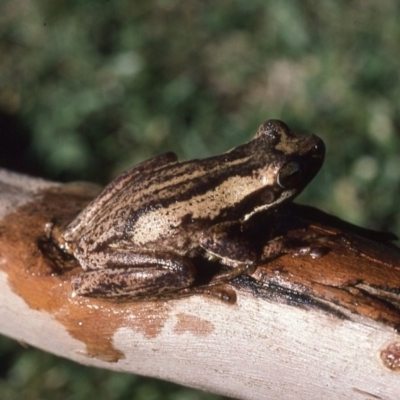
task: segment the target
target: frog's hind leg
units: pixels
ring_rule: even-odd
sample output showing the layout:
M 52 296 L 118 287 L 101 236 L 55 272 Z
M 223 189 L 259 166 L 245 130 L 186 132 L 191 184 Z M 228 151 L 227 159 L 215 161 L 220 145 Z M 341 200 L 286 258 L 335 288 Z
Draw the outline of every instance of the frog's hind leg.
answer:
M 242 226 L 238 221 L 226 222 L 216 225 L 209 229 L 200 242 L 201 247 L 203 248 L 208 258 L 212 261 L 217 261 L 223 265 L 230 268 L 226 271 L 221 272 L 215 275 L 207 285 L 212 286 L 227 282 L 243 274 L 251 274 L 255 268 L 256 254 L 250 241 L 242 232 Z
M 195 279 L 195 268 L 190 260 L 168 253 L 161 253 L 157 259 L 148 254 L 144 253 L 136 254 L 133 259 L 131 254 L 128 255 L 120 252 L 115 252 L 107 267 L 87 271 L 72 278 L 71 283 L 73 290 L 73 297 L 77 295 L 92 297 L 105 298 L 116 300 L 135 300 L 151 298 L 158 298 L 169 292 L 174 292 L 191 286 Z

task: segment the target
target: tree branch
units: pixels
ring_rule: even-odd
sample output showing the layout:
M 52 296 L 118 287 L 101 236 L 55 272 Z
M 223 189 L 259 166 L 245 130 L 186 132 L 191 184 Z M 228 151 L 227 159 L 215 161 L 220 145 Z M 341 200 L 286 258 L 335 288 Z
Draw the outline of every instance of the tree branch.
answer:
M 99 190 L 91 185 L 61 185 L 0 170 L 0 330 L 3 334 L 50 352 L 86 365 L 156 377 L 213 392 L 245 399 L 276 398 L 376 398 L 395 399 L 399 397 L 400 341 L 397 330 L 400 325 L 400 250 L 388 242 L 394 237 L 361 229 L 310 208 L 297 205 L 288 205 L 260 225 L 259 237 L 263 238 L 273 222 L 291 245 L 307 237 L 308 249 L 305 255 L 295 256 L 288 254 L 259 266 L 253 275 L 236 278 L 231 285 L 238 295 L 236 304 L 227 304 L 217 299 L 201 295 L 166 301 L 142 301 L 121 303 L 71 296 L 70 277 L 80 271 L 74 260 L 64 259 L 46 238 L 45 227 L 47 223 L 66 224 Z

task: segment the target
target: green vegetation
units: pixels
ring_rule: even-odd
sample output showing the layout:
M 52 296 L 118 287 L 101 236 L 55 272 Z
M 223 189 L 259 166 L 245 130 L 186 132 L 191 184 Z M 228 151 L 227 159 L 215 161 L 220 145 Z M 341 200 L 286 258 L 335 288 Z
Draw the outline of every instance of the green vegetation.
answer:
M 234 0 L 207 1 L 189 0 L 123 0 L 115 1 L 97 0 L 56 2 L 48 0 L 1 0 L 0 12 L 0 165 L 57 180 L 88 180 L 105 183 L 126 167 L 167 150 L 174 150 L 182 158 L 203 157 L 221 152 L 249 139 L 265 119 L 280 118 L 298 132 L 312 132 L 322 137 L 327 145 L 326 162 L 320 174 L 301 197 L 300 202 L 314 205 L 354 223 L 372 228 L 392 231 L 400 235 L 400 56 L 400 3 L 394 0 L 332 1 L 290 0 L 286 2 Z M 95 397 L 99 399 L 202 399 L 215 397 L 136 377 L 85 368 L 34 350 L 26 350 L 7 339 L 0 341 L 0 388 L 3 398 L 14 399 L 17 392 L 25 399 L 79 399 Z

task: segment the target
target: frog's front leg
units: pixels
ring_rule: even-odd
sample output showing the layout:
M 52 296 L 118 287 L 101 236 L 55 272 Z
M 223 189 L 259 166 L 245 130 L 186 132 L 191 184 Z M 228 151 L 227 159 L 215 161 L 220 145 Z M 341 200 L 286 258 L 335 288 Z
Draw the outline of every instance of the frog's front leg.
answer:
M 216 259 L 222 264 L 233 268 L 229 270 L 216 275 L 208 285 L 214 285 L 229 281 L 245 273 L 251 274 L 254 270 L 257 257 L 250 240 L 242 233 L 242 224 L 236 220 L 215 225 L 206 231 L 203 236 L 200 243 L 201 247 L 206 251 L 210 259 Z
M 141 253 L 135 253 L 111 251 L 108 255 L 107 267 L 88 271 L 73 278 L 72 280 L 73 296 L 79 295 L 93 297 L 106 298 L 118 300 L 137 299 L 145 297 L 162 297 L 167 293 L 174 292 L 191 286 L 195 278 L 195 269 L 191 261 L 183 257 L 168 253 L 157 254 L 157 258 L 153 254 Z
M 308 237 L 301 240 L 294 240 L 281 235 L 272 237 L 267 240 L 265 232 L 266 226 L 262 225 L 243 224 L 240 220 L 221 223 L 213 226 L 204 233 L 200 243 L 201 247 L 205 250 L 209 257 L 217 259 L 222 264 L 231 267 L 231 269 L 216 275 L 208 285 L 208 286 L 227 282 L 243 274 L 252 274 L 258 262 L 264 262 L 288 253 L 295 255 L 303 255 L 310 254 L 313 258 L 315 254 L 322 252 L 319 248 L 311 245 Z

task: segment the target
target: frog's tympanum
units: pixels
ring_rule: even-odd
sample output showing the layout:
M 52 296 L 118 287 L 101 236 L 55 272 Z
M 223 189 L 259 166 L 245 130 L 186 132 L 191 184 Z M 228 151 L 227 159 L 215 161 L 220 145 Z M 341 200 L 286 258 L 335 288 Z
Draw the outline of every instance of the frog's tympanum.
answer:
M 299 135 L 293 132 L 282 121 L 270 120 L 262 125 L 252 140 L 221 155 L 208 158 L 185 161 L 178 161 L 174 153 L 166 153 L 146 161 L 129 169 L 112 182 L 70 223 L 62 234 L 64 242 L 61 247 L 78 260 L 84 272 L 72 279 L 73 294 L 114 299 L 133 299 L 174 297 L 174 293 L 190 293 L 196 277 L 196 269 L 193 263 L 193 257 L 212 257 L 225 267 L 222 272 L 216 274 L 206 286 L 210 288 L 252 270 L 258 259 L 258 254 L 249 250 L 248 241 L 241 238 L 242 227 L 263 211 L 272 210 L 297 196 L 314 177 L 322 165 L 325 151 L 323 141 L 314 135 Z

